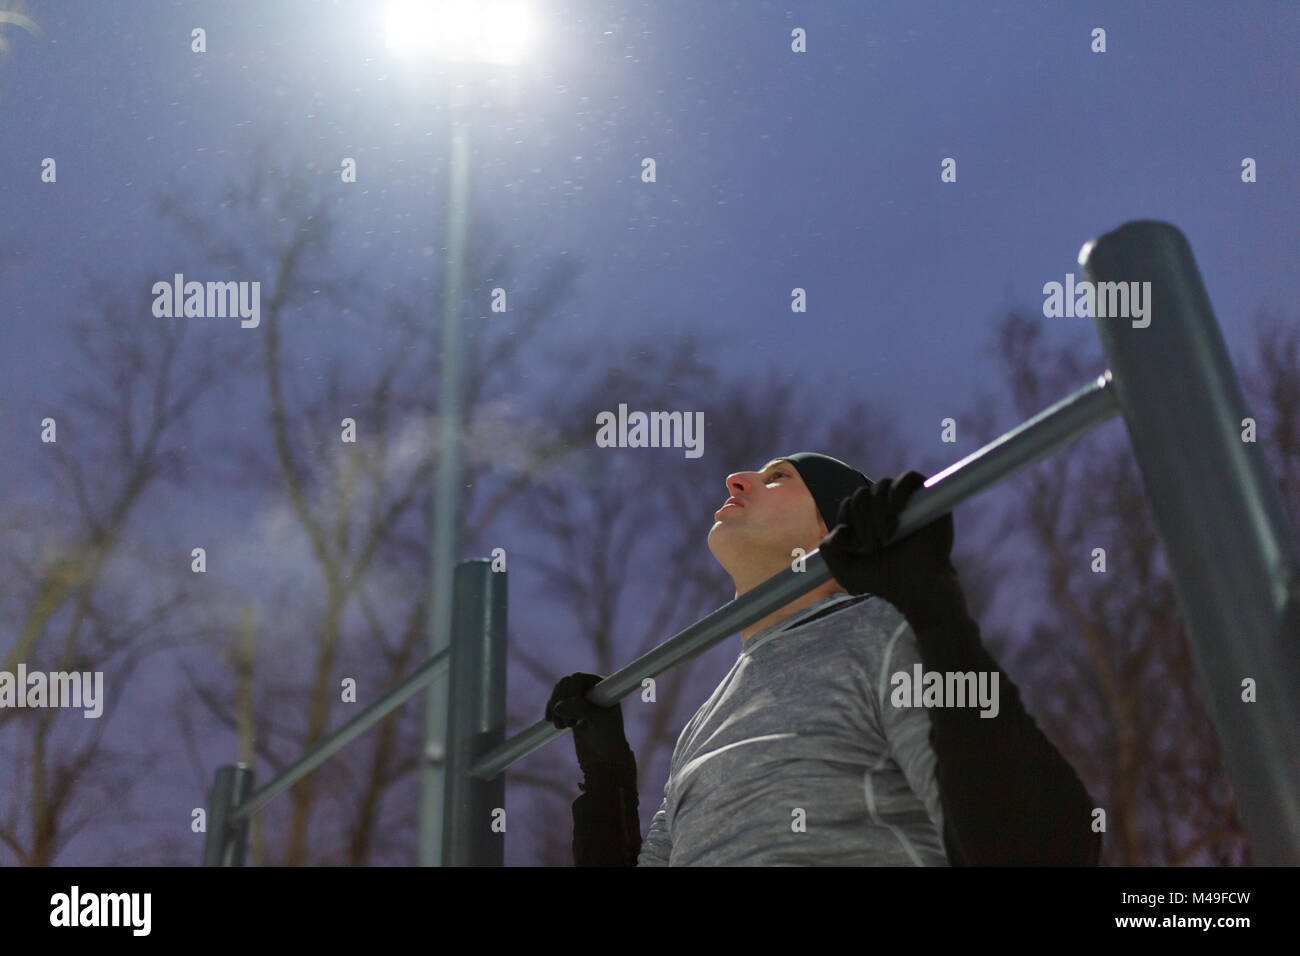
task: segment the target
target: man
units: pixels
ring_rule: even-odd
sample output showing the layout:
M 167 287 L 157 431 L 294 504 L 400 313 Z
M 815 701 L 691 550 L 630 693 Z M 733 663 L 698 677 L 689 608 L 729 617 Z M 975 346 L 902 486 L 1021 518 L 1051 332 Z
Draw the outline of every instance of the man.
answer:
M 739 659 L 677 739 L 664 799 L 643 842 L 638 829 L 635 759 L 625 739 L 619 707 L 597 708 L 584 699 L 599 677 L 578 673 L 559 681 L 545 713 L 558 727 L 573 727 L 585 793 L 573 804 L 576 865 L 1096 865 L 1101 837 L 1091 829 L 1092 802 L 1077 776 L 1024 710 L 1016 688 L 982 647 L 950 561 L 953 519 L 948 515 L 885 549 L 909 497 L 925 480 L 918 472 L 875 483 L 837 458 L 805 452 L 774 460 L 761 470 L 727 476 L 728 499 L 715 514 L 708 547 L 734 580 L 737 598 L 791 565 L 794 550 L 820 547 L 834 578 L 743 631 Z M 896 676 L 919 671 L 979 675 L 996 691 L 995 706 L 924 706 L 893 691 Z

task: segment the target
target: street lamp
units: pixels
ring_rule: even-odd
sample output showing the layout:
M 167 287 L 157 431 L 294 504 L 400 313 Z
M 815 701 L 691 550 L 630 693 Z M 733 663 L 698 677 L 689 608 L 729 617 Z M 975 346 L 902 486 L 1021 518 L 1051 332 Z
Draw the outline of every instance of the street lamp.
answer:
M 430 656 L 450 645 L 460 466 L 459 458 L 461 353 L 460 342 L 461 309 L 468 210 L 469 122 L 462 92 L 453 81 L 449 107 L 451 155 L 447 210 L 446 269 L 444 278 L 439 451 L 434 497 L 429 617 L 427 622 Z M 482 64 L 505 66 L 517 63 L 529 44 L 533 32 L 527 9 L 523 3 L 449 0 L 445 2 L 394 2 L 387 10 L 385 28 L 387 48 L 396 55 L 416 61 L 447 64 Z M 425 751 L 421 767 L 421 795 L 419 833 L 419 864 L 433 867 L 441 864 L 445 764 L 447 693 L 444 675 L 432 684 L 427 695 Z
M 518 63 L 530 44 L 533 32 L 528 6 L 516 0 L 493 2 L 489 0 L 447 0 L 447 2 L 396 2 L 388 8 L 385 25 L 387 46 L 395 55 L 427 58 L 446 63 L 468 62 L 507 65 Z

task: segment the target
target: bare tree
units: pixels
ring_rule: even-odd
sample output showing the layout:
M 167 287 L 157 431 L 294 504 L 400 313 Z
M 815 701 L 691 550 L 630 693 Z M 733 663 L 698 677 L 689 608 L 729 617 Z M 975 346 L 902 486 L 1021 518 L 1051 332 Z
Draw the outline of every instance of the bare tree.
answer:
M 300 551 L 287 574 L 313 569 L 312 589 L 278 606 L 279 646 L 294 648 L 292 675 L 259 652 L 253 719 L 234 710 L 225 691 L 230 675 L 190 673 L 195 696 L 217 722 L 238 733 L 274 773 L 320 742 L 347 714 L 339 699 L 339 679 L 350 675 L 373 696 L 414 670 L 426 651 L 427 526 L 419 513 L 436 466 L 434 406 L 438 383 L 431 349 L 438 332 L 417 309 L 392 296 L 377 295 L 358 275 L 335 279 L 329 239 L 335 227 L 322 191 L 305 176 L 276 181 L 270 173 L 227 195 L 232 223 L 225 234 L 219 225 L 174 201 L 166 209 L 201 245 L 213 265 L 255 275 L 258 260 L 276 263 L 262 318 L 262 372 L 269 441 L 236 450 L 246 484 L 276 489 L 270 500 Z M 370 736 L 292 789 L 283 821 L 277 808 L 266 811 L 284 840 L 270 851 L 279 863 L 345 862 L 358 865 L 383 857 L 407 860 L 414 849 L 409 812 L 395 808 L 384 818 L 386 796 L 417 769 L 421 745 L 417 706 L 390 715 Z M 535 294 L 519 294 L 509 319 L 496 324 L 471 316 L 465 359 L 464 483 L 472 489 L 459 516 L 461 538 L 470 538 L 529 484 L 537 471 L 575 439 L 533 426 L 518 427 L 511 436 L 509 468 L 502 469 L 503 449 L 482 449 L 482 432 L 502 429 L 500 399 L 577 274 L 562 263 L 552 268 Z M 364 316 L 383 348 L 366 357 L 344 342 L 331 351 L 322 345 L 320 328 L 303 320 L 316 295 L 348 314 Z M 506 246 L 493 242 L 489 223 L 479 222 L 471 265 L 500 278 L 513 270 Z M 471 275 L 470 298 L 486 314 L 487 276 Z M 245 252 L 238 235 L 278 236 L 278 242 Z M 508 474 L 493 496 L 476 491 L 504 469 Z M 322 794 L 330 798 L 328 833 L 317 812 Z M 341 440 L 344 417 L 356 424 L 356 442 Z M 303 366 L 306 355 L 320 361 L 318 374 Z
M 186 478 L 185 432 L 194 405 L 237 365 L 219 341 L 192 336 L 184 323 L 150 318 L 144 297 L 101 285 L 90 292 L 96 314 L 68 322 L 68 340 L 75 382 L 51 413 L 56 441 L 49 444 L 43 479 L 55 493 L 49 505 L 34 505 L 21 521 L 11 513 L 4 552 L 8 618 L 19 623 L 0 668 L 12 673 L 20 662 L 31 670 L 104 672 L 103 715 L 76 730 L 82 714 L 54 709 L 0 709 L 0 725 L 9 762 L 26 781 L 0 819 L 0 842 L 21 864 L 49 865 L 76 834 L 108 818 L 106 808 L 122 802 L 139 769 L 152 761 L 150 754 L 113 752 L 105 742 L 136 667 L 167 643 L 166 632 L 184 619 L 190 594 L 177 557 L 159 558 L 139 520 L 144 504 L 163 485 L 183 486 Z M 144 594 L 135 584 L 143 578 L 154 585 Z
M 1254 354 L 1246 371 L 1242 372 L 1243 389 L 1250 407 L 1257 409 L 1260 418 L 1258 439 L 1276 479 L 1292 530 L 1300 529 L 1300 327 L 1275 315 L 1262 313 L 1256 317 L 1254 332 Z

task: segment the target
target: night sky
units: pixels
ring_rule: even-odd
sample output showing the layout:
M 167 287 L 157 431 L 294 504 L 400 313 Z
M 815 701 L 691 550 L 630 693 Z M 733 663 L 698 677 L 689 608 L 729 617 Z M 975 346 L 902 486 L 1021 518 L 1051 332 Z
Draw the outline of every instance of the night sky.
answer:
M 1130 220 L 1162 219 L 1187 234 L 1230 350 L 1246 349 L 1251 319 L 1263 308 L 1296 318 L 1300 252 L 1300 6 L 1281 2 L 1094 3 L 636 2 L 536 2 L 534 43 L 500 88 L 469 107 L 474 220 L 512 249 L 521 299 L 562 259 L 582 269 L 546 334 L 553 347 L 583 348 L 595 369 L 616 343 L 694 336 L 699 357 L 760 394 L 776 382 L 793 385 L 808 410 L 863 398 L 888 406 L 916 461 L 939 465 L 977 447 L 969 435 L 955 449 L 938 444 L 938 424 L 997 388 L 992 328 L 1012 308 L 1041 313 L 1044 283 L 1065 280 L 1083 243 Z M 272 270 L 226 275 L 211 267 L 158 209 L 163 195 L 183 197 L 211 232 L 258 249 L 259 237 L 232 231 L 219 206 L 226 187 L 244 185 L 269 162 L 309 169 L 332 195 L 331 277 L 353 274 L 428 310 L 432 336 L 438 311 L 449 154 L 446 104 L 455 71 L 401 61 L 384 44 L 384 3 L 269 2 L 80 4 L 2 2 L 39 24 L 38 36 L 0 15 L 0 305 L 5 346 L 0 352 L 0 491 L 10 549 L 38 554 L 45 528 L 16 516 L 56 511 L 38 422 L 87 374 L 64 320 L 91 313 L 94 283 L 129 284 L 123 322 L 152 323 L 150 284 L 184 270 L 191 279 L 262 279 L 265 303 Z M 225 440 L 266 426 L 249 393 L 256 378 L 197 408 L 189 450 L 196 490 L 151 501 L 132 528 L 142 539 L 188 551 L 190 539 L 240 526 L 259 530 L 222 539 L 245 550 L 223 583 L 269 602 L 301 572 L 299 545 L 274 529 L 283 511 L 232 480 Z M 181 686 L 171 665 L 156 662 L 134 688 L 113 740 L 127 750 L 146 738 L 171 755 L 129 798 L 143 822 L 74 836 L 58 863 L 125 861 L 170 818 L 181 847 L 201 845 L 187 830 L 188 812 L 206 793 L 156 712 Z M 352 356 L 359 370 L 385 355 L 384 333 L 364 310 L 339 316 L 324 302 L 304 310 L 286 356 L 305 382 L 329 356 Z M 656 456 L 699 477 L 701 547 L 726 474 L 798 449 L 774 446 L 760 461 L 726 461 Z M 202 319 L 196 332 L 234 349 L 258 349 L 264 329 L 241 329 L 237 319 Z M 516 402 L 571 373 L 540 350 L 512 394 Z M 511 595 L 512 640 L 528 626 L 527 597 L 542 586 L 523 568 Z M 1043 319 L 1053 343 L 1078 338 L 1099 355 L 1089 319 Z M 732 639 L 699 660 L 701 692 L 715 684 L 740 646 Z M 643 774 L 642 821 L 658 807 L 667 751 Z M 233 757 L 233 736 L 216 729 L 202 755 L 205 773 Z M 12 648 L 19 604 L 7 605 L 0 649 Z M 338 182 L 342 157 L 357 160 L 357 183 Z M 191 29 L 206 29 L 206 53 L 191 52 Z M 807 290 L 807 312 L 790 311 L 793 288 Z M 57 183 L 41 182 L 44 158 L 57 160 Z M 700 408 L 709 397 L 684 393 L 675 408 Z M 807 53 L 791 52 L 793 29 L 806 30 Z M 645 156 L 656 159 L 657 182 L 640 180 Z M 1256 160 L 1258 182 L 1242 182 L 1243 158 Z M 537 683 L 512 671 L 511 682 L 537 697 Z M 273 559 L 255 542 L 276 538 L 285 546 Z M 941 181 L 941 162 L 956 159 L 956 182 Z M 1091 52 L 1097 27 L 1105 29 L 1106 53 Z M 593 666 L 588 654 L 554 676 Z M 568 814 L 553 824 L 567 842 Z

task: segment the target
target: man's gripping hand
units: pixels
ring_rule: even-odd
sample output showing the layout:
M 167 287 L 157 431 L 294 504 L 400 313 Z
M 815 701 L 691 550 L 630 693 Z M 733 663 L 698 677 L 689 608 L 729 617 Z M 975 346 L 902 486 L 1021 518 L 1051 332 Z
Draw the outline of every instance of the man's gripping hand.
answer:
M 586 700 L 586 694 L 603 679 L 597 675 L 579 672 L 563 678 L 556 684 L 545 710 L 545 719 L 559 729 L 572 729 L 576 756 L 589 786 L 613 780 L 635 791 L 636 770 L 634 756 L 626 739 L 620 703 L 602 708 Z
M 884 547 L 897 528 L 898 518 L 913 493 L 924 484 L 926 477 L 913 469 L 896 479 L 885 478 L 870 486 L 863 486 L 841 501 L 835 528 L 821 541 L 820 551 L 835 579 L 852 594 L 870 593 L 883 598 L 905 613 L 925 603 L 941 580 L 956 573 L 950 559 L 954 536 L 952 514 L 946 514 L 890 546 Z

